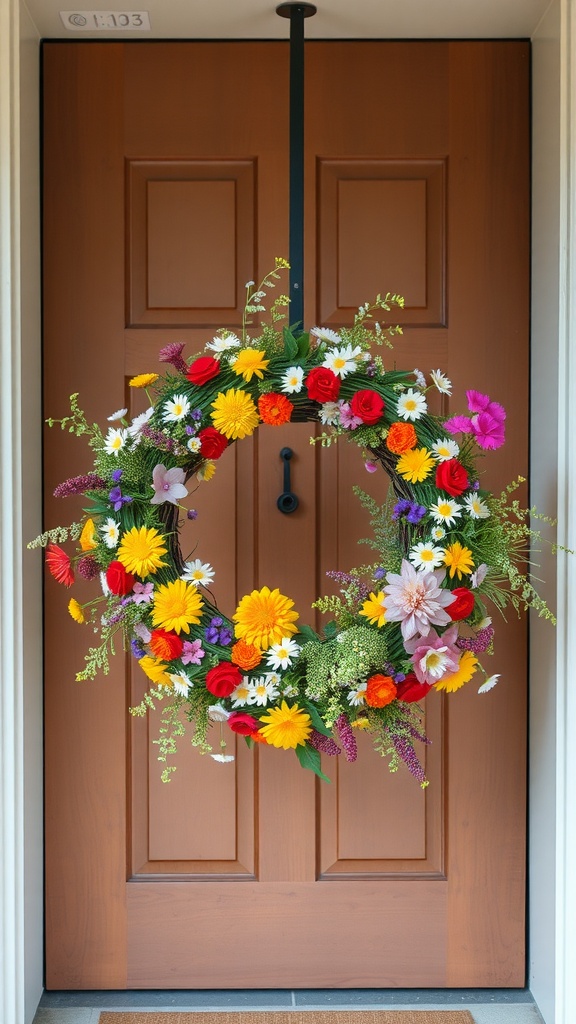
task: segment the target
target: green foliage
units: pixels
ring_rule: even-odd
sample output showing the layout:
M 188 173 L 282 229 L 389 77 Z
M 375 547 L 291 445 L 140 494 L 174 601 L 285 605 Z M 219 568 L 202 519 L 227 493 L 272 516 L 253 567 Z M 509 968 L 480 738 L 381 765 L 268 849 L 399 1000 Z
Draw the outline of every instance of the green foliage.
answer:
M 311 770 L 321 779 L 326 782 L 330 782 L 329 778 L 322 773 L 321 768 L 321 756 L 319 751 L 307 744 L 303 745 L 298 745 L 295 749 L 295 751 L 301 766 Z
M 45 421 L 51 428 L 58 423 L 62 429 L 74 434 L 78 437 L 88 434 L 90 437 L 90 443 L 92 447 L 96 447 L 103 442 L 103 435 L 97 423 L 89 424 L 83 411 L 78 404 L 79 393 L 75 393 L 70 396 L 70 401 L 71 415 L 59 419 L 49 418 Z
M 82 529 L 82 523 L 73 523 L 68 526 L 58 526 L 39 535 L 27 544 L 27 549 L 35 549 L 39 547 L 45 547 L 50 543 L 55 543 L 60 544 L 70 540 L 76 541 L 80 536 Z

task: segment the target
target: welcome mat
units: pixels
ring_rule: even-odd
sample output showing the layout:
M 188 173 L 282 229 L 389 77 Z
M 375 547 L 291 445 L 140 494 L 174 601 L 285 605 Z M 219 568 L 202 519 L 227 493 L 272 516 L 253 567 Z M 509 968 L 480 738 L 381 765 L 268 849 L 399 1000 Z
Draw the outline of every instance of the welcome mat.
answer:
M 347 1011 L 277 1011 L 263 1010 L 246 1012 L 172 1012 L 120 1012 L 102 1011 L 99 1020 L 99 1024 L 266 1024 L 335 1024 L 474 1024 L 473 1018 L 468 1010 L 389 1010 L 377 1011 L 369 1010 Z

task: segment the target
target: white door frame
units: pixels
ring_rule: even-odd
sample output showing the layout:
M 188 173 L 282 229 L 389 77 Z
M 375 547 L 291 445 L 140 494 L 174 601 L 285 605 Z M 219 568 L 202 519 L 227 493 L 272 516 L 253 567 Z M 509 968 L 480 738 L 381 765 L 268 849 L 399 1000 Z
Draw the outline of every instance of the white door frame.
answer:
M 40 448 L 40 371 L 38 167 L 38 34 L 22 1 L 0 0 L 0 819 L 0 1019 L 18 1024 L 30 1024 L 42 990 L 41 729 L 41 557 L 23 550 L 23 539 L 39 533 L 41 501 Z M 532 458 L 531 496 L 541 509 L 558 508 L 558 540 L 576 548 L 576 460 L 576 377 L 576 21 L 571 0 L 554 0 L 534 35 L 534 162 Z M 571 783 L 576 776 L 576 687 L 571 678 L 576 659 L 576 630 L 570 628 L 576 603 L 576 576 L 573 557 L 560 553 L 556 560 L 543 558 L 548 597 L 559 608 L 556 632 L 540 621 L 532 622 L 531 689 L 530 985 L 547 1024 L 572 1024 L 576 997 L 576 806 Z

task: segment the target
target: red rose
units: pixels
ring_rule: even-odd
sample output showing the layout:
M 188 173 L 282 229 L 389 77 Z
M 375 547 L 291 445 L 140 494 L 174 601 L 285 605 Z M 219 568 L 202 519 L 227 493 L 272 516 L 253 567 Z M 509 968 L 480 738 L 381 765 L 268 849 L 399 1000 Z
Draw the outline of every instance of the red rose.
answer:
M 229 696 L 236 688 L 240 683 L 242 679 L 242 674 L 239 668 L 229 662 L 221 662 L 206 673 L 206 687 L 212 694 L 219 698 L 224 698 Z
M 188 368 L 187 377 L 193 384 L 198 386 L 202 385 L 217 376 L 220 371 L 220 363 L 215 358 L 207 356 L 197 358 Z
M 201 447 L 200 451 L 203 457 L 209 459 L 217 459 L 221 456 L 228 445 L 228 439 L 215 428 L 209 426 L 201 430 L 197 436 L 201 443 Z
M 355 393 L 350 402 L 350 406 L 352 411 L 355 416 L 360 418 L 366 425 L 375 425 L 383 416 L 385 405 L 384 401 L 378 393 L 370 389 L 364 389 Z
M 158 628 L 152 631 L 151 638 L 149 642 L 150 649 L 155 656 L 165 661 L 170 661 L 176 659 L 182 654 L 183 648 L 183 640 L 175 633 Z
M 440 463 L 436 470 L 436 487 L 446 492 L 454 497 L 460 496 L 469 486 L 468 476 L 465 469 L 457 459 L 451 459 Z
M 339 395 L 341 383 L 339 378 L 328 367 L 316 367 L 311 370 L 306 379 L 306 386 L 309 398 L 316 401 L 323 403 L 336 400 Z
M 118 561 L 112 561 L 108 567 L 106 574 L 106 581 L 109 588 L 112 593 L 119 596 L 128 594 L 133 588 L 136 578 L 135 576 L 128 572 L 122 563 Z
M 419 701 L 425 697 L 432 687 L 432 684 L 420 683 L 414 674 L 411 673 L 406 676 L 405 680 L 397 684 L 397 699 L 404 702 L 409 703 Z
M 259 721 L 247 713 L 241 712 L 234 712 L 228 719 L 228 725 L 233 731 L 242 735 L 249 736 L 258 730 L 259 726 Z
M 475 602 L 475 598 L 472 592 L 468 588 L 462 587 L 457 587 L 452 592 L 455 599 L 452 604 L 448 605 L 446 609 L 452 621 L 456 621 L 466 619 L 473 610 Z

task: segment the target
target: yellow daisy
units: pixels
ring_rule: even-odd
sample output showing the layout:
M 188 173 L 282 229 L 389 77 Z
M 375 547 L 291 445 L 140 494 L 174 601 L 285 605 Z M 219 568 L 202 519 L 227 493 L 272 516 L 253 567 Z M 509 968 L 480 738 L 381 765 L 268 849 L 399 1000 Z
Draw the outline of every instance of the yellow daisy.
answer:
M 167 564 L 161 557 L 167 550 L 164 544 L 164 537 L 156 529 L 143 526 L 139 528 L 134 526 L 123 535 L 118 551 L 117 558 L 128 571 L 140 577 L 145 577 L 156 572 L 158 568 Z
M 161 660 L 145 656 L 139 659 L 139 664 L 146 675 L 154 684 L 161 686 L 172 687 L 171 678 L 166 674 L 167 664 Z
M 407 480 L 412 483 L 417 483 L 421 482 L 428 477 L 430 473 L 435 466 L 435 462 L 430 452 L 425 448 L 420 448 L 411 450 L 403 454 L 398 461 L 397 466 L 398 473 Z
M 259 591 L 255 590 L 242 598 L 233 617 L 235 624 L 235 634 L 237 638 L 243 639 L 261 650 L 267 650 L 275 643 L 279 643 L 285 638 L 297 632 L 297 627 L 293 624 L 299 617 L 298 613 L 292 610 L 295 602 L 280 593 L 278 589 L 271 591 L 267 586 Z
M 260 722 L 268 723 L 260 731 L 270 745 L 285 749 L 293 749 L 297 746 L 305 743 L 312 731 L 312 725 L 310 716 L 296 704 L 290 707 L 284 700 L 279 708 L 271 708 L 266 715 L 261 716 Z
M 478 661 L 471 651 L 464 651 L 460 658 L 457 672 L 446 675 L 433 685 L 438 690 L 444 690 L 448 692 L 454 692 L 471 679 L 475 672 L 478 664 Z
M 180 579 L 169 583 L 159 586 L 155 592 L 152 614 L 153 625 L 170 631 L 190 633 L 190 624 L 198 624 L 203 603 L 202 599 L 195 586 Z
M 212 405 L 214 411 L 211 415 L 215 427 L 225 436 L 229 439 L 241 439 L 252 434 L 258 425 L 259 419 L 257 408 L 250 395 L 241 389 L 230 389 L 225 393 L 219 393 Z
M 456 573 L 460 580 L 463 574 L 471 574 L 474 564 L 471 550 L 461 544 L 457 541 L 447 547 L 444 554 L 444 563 L 450 567 L 449 575 L 452 579 Z
M 145 388 L 152 384 L 157 380 L 159 375 L 155 373 L 138 374 L 129 381 L 129 386 L 137 388 Z
M 369 598 L 363 604 L 359 614 L 366 616 L 371 623 L 380 627 L 384 625 L 386 621 L 385 595 L 381 590 L 377 595 L 374 593 L 370 593 Z
M 216 463 L 211 460 L 207 460 L 202 465 L 196 474 L 198 480 L 207 482 L 211 480 L 216 471 Z
M 265 352 L 251 348 L 247 348 L 240 351 L 232 367 L 236 374 L 242 376 L 246 382 L 250 382 L 254 375 L 261 379 L 263 378 L 263 370 L 267 369 L 270 360 L 264 358 Z
M 96 548 L 98 543 L 94 521 L 90 518 L 88 518 L 82 530 L 79 540 L 81 550 L 86 551 L 91 550 Z
M 71 599 L 68 605 L 68 609 L 69 613 L 74 620 L 79 623 L 83 623 L 86 621 L 83 609 L 79 602 L 75 599 Z

